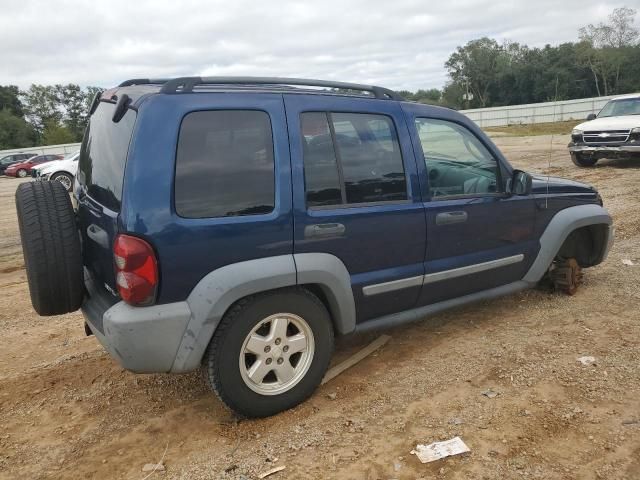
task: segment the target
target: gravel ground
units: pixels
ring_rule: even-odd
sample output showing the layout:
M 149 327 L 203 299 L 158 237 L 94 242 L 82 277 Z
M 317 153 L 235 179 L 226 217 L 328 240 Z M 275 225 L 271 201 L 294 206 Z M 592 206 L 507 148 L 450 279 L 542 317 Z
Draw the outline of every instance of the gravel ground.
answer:
M 575 179 L 596 185 L 616 222 L 616 243 L 606 263 L 585 272 L 585 284 L 574 297 L 534 290 L 444 313 L 420 323 L 389 331 L 392 340 L 376 353 L 322 387 L 304 405 L 265 420 L 239 421 L 206 389 L 199 375 L 135 375 L 121 369 L 102 349 L 93 337 L 85 337 L 80 313 L 41 319 L 31 310 L 12 199 L 19 180 L 0 178 L 0 384 L 0 478 L 60 479 L 146 478 L 142 465 L 163 460 L 167 472 L 151 474 L 151 478 L 188 479 L 254 479 L 274 466 L 287 466 L 269 479 L 512 479 L 640 479 L 640 217 L 637 192 L 640 181 L 640 161 L 602 161 L 595 169 L 579 169 L 571 164 L 566 149 L 567 137 L 499 137 L 495 140 L 515 167 Z M 472 453 L 422 465 L 410 452 L 417 444 L 444 440 L 460 435 Z M 342 359 L 374 338 L 367 336 L 339 341 L 335 359 Z M 585 367 L 575 359 L 586 354 L 596 357 L 596 363 Z M 499 394 L 492 399 L 481 394 L 488 388 Z

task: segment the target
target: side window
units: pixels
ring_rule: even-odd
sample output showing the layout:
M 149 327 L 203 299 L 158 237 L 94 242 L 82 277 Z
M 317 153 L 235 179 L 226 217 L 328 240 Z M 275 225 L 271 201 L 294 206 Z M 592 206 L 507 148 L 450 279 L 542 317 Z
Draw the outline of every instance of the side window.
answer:
M 273 211 L 275 203 L 275 175 L 272 130 L 269 115 L 264 111 L 222 110 L 193 112 L 183 118 L 180 131 L 176 159 L 175 192 L 175 209 L 180 216 L 191 218 L 204 218 L 262 214 Z
M 303 135 L 303 146 L 306 201 L 308 206 L 338 205 L 343 203 L 341 184 L 332 137 L 326 112 L 309 112 L 301 114 L 301 127 Z
M 427 169 L 430 193 L 433 198 L 462 195 L 479 195 L 494 194 L 498 192 L 498 162 L 471 131 L 462 126 L 452 122 L 441 120 L 425 118 L 416 118 L 415 123 L 420 140 Z
M 353 113 L 309 112 L 301 114 L 301 122 L 304 151 L 305 183 L 308 207 L 327 205 L 355 204 L 406 200 L 408 198 L 405 174 L 396 130 L 392 120 L 384 115 Z

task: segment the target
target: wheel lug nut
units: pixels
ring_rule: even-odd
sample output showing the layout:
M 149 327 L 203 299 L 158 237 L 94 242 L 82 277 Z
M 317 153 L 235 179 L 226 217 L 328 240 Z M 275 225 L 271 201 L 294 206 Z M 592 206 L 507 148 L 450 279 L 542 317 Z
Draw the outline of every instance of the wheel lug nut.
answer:
M 265 346 L 264 351 L 266 353 L 270 352 L 271 348 L 270 346 Z
M 278 358 L 277 361 L 278 364 L 282 364 L 283 362 L 283 358 Z
M 289 346 L 285 345 L 283 348 L 283 352 L 286 352 L 284 353 L 288 352 L 289 348 Z
M 266 364 L 269 365 L 272 363 L 272 359 L 271 358 L 267 358 L 266 360 Z
M 280 337 L 279 339 L 278 337 L 275 341 L 276 346 L 277 345 L 280 345 L 281 341 Z

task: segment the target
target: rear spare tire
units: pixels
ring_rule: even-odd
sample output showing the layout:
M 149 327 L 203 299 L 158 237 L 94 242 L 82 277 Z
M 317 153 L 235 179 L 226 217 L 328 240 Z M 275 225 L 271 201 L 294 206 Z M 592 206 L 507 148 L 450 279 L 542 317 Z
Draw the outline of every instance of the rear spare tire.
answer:
M 72 312 L 80 308 L 84 294 L 81 248 L 73 210 L 69 196 L 63 185 L 58 182 L 26 182 L 19 186 L 16 192 L 16 204 L 24 258 L 32 304 L 36 312 L 42 316 L 57 315 Z

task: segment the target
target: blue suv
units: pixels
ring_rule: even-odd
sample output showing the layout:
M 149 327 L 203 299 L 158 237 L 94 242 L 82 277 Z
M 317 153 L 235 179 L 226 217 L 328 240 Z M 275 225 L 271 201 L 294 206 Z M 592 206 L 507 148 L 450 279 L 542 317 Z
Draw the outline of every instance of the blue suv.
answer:
M 87 334 L 94 334 L 121 366 L 135 372 L 186 372 L 203 367 L 211 387 L 232 410 L 249 417 L 267 416 L 296 405 L 310 396 L 322 379 L 331 359 L 334 337 L 408 323 L 452 307 L 533 287 L 544 279 L 563 291 L 574 293 L 585 268 L 603 262 L 613 240 L 612 221 L 596 189 L 574 181 L 536 176 L 514 169 L 487 136 L 465 116 L 448 109 L 407 102 L 391 90 L 369 85 L 282 78 L 186 78 L 167 80 L 130 80 L 96 97 L 82 145 L 72 201 L 57 181 L 20 184 L 16 198 L 32 303 L 39 315 L 56 315 L 82 308 Z

